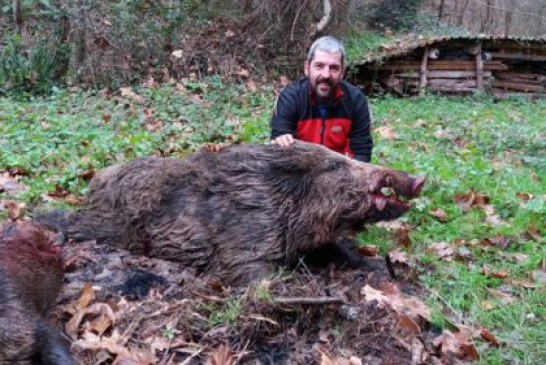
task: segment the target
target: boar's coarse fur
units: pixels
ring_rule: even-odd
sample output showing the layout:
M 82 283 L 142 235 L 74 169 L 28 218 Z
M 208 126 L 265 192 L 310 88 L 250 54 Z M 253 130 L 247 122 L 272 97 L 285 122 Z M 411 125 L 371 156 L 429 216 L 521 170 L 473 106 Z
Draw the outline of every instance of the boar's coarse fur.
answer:
M 138 251 L 154 257 L 178 261 L 199 271 L 217 274 L 224 281 L 230 283 L 244 283 L 268 273 L 277 266 L 294 264 L 301 255 L 334 242 L 338 237 L 354 234 L 367 223 L 397 218 L 409 208 L 407 204 L 398 200 L 395 195 L 415 196 L 420 193 L 424 179 L 412 177 L 405 173 L 352 160 L 318 145 L 297 142 L 287 149 L 274 145 L 245 145 L 229 147 L 218 152 L 201 151 L 183 160 L 153 157 L 139 159 L 104 170 L 92 180 L 86 204 L 71 219 L 68 236 L 78 240 L 95 239 Z M 380 194 L 381 188 L 391 188 L 393 195 L 388 198 Z
M 67 345 L 58 332 L 51 327 L 46 317 L 54 306 L 64 278 L 64 270 L 59 247 L 54 246 L 47 230 L 38 225 L 26 224 L 22 227 L 8 226 L 0 235 L 0 364 L 37 365 L 71 365 L 76 363 L 71 357 Z

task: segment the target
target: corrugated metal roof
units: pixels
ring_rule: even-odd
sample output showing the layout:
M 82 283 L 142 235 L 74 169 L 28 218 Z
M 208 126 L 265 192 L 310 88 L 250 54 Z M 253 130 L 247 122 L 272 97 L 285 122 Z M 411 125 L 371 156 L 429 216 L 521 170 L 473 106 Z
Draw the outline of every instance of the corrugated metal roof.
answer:
M 474 42 L 481 41 L 497 43 L 498 42 L 515 43 L 519 43 L 522 47 L 530 45 L 537 46 L 544 46 L 546 52 L 546 39 L 541 38 L 521 37 L 510 37 L 482 35 L 480 36 L 453 36 L 431 37 L 421 37 L 409 36 L 392 41 L 394 43 L 384 45 L 380 50 L 369 53 L 360 61 L 352 62 L 353 67 L 378 62 L 387 58 L 401 56 L 408 54 L 420 48 L 435 46 L 439 45 L 445 42 L 459 41 L 466 42 Z

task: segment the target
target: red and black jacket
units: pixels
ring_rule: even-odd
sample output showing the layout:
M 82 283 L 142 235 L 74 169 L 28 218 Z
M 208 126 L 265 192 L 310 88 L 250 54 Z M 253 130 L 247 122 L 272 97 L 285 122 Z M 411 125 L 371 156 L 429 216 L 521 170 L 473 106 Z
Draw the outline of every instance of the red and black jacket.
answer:
M 345 81 L 339 83 L 334 96 L 329 103 L 327 117 L 322 119 L 318 103 L 312 94 L 308 78 L 303 78 L 295 83 L 285 88 L 278 97 L 270 124 L 272 130 L 271 139 L 287 134 L 291 134 L 298 139 L 313 143 L 322 144 L 335 151 L 349 156 L 360 161 L 369 162 L 372 154 L 373 142 L 370 130 L 370 115 L 367 100 L 361 90 Z

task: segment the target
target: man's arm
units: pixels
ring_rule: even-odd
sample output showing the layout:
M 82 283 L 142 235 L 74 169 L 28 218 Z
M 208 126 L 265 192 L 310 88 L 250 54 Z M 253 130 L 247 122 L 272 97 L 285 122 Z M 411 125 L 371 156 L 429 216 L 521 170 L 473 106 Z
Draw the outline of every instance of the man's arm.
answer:
M 274 109 L 272 118 L 270 122 L 271 132 L 271 140 L 275 141 L 276 139 L 285 140 L 289 143 L 293 143 L 293 139 L 296 137 L 298 117 L 297 106 L 297 95 L 294 88 L 288 87 L 282 91 L 277 99 Z
M 366 97 L 360 92 L 355 99 L 353 105 L 354 109 L 353 114 L 353 124 L 350 139 L 350 144 L 351 150 L 354 154 L 354 159 L 364 162 L 370 162 L 373 148 L 373 139 L 371 133 L 371 120 L 369 108 L 367 102 Z

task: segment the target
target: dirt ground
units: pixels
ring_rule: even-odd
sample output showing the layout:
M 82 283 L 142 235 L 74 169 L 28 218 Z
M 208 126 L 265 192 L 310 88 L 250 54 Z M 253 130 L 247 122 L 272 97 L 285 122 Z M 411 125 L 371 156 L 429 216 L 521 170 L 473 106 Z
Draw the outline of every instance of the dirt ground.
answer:
M 385 270 L 353 270 L 332 266 L 312 268 L 302 262 L 295 270 L 277 274 L 251 286 L 242 288 L 225 287 L 215 278 L 201 276 L 174 263 L 135 255 L 93 242 L 69 243 L 64 246 L 66 261 L 66 282 L 55 317 L 71 340 L 73 353 L 82 364 L 339 364 L 461 364 L 465 359 L 441 350 L 440 332 L 431 329 L 429 308 L 420 300 L 427 294 L 409 281 L 409 268 L 396 267 L 396 280 Z M 376 262 L 383 263 L 382 258 L 375 258 Z

